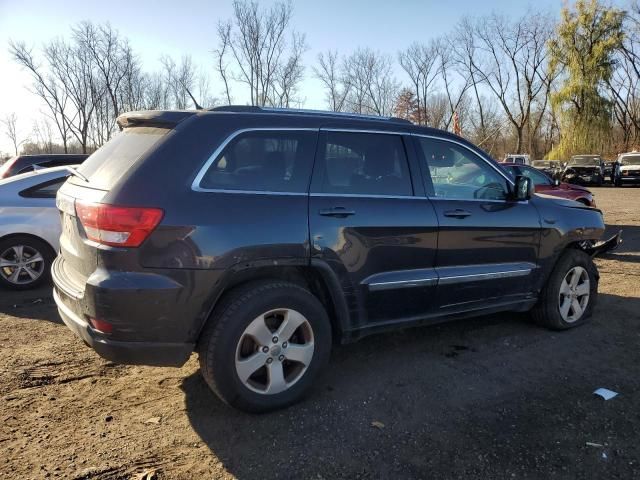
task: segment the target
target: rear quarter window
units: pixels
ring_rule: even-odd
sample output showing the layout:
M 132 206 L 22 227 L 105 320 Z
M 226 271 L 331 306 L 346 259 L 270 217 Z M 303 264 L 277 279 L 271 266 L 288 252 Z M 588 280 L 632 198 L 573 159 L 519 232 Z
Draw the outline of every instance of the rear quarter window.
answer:
M 91 186 L 100 189 L 108 190 L 124 176 L 126 172 L 147 154 L 170 130 L 162 128 L 146 127 L 135 127 L 126 129 L 115 136 L 107 143 L 86 159 L 77 170 L 89 179 Z M 73 177 L 69 181 L 80 185 L 86 185 L 81 179 Z
M 214 153 L 211 162 L 196 182 L 197 188 L 205 190 L 234 190 L 272 192 L 306 193 L 308 190 L 317 135 L 317 131 L 252 131 L 239 134 L 230 141 L 219 154 Z

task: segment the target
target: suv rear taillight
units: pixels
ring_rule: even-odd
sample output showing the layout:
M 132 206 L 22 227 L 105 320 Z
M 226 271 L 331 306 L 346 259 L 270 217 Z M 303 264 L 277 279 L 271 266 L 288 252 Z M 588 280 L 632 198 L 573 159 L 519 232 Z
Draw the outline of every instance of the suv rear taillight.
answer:
M 163 216 L 163 210 L 155 208 L 126 207 L 95 203 L 90 203 L 77 200 L 75 205 L 77 214 L 86 232 L 88 239 L 104 245 L 123 247 L 138 247 L 150 234 L 160 222 Z
M 3 179 L 7 177 L 11 168 L 15 163 L 17 161 L 18 157 L 13 157 L 13 158 L 6 161 L 0 168 L 0 179 Z

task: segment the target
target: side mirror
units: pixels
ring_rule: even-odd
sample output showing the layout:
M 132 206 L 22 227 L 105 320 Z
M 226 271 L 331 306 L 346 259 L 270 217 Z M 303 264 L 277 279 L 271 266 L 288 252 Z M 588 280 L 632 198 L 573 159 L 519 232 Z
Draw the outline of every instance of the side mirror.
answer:
M 519 201 L 527 200 L 531 198 L 534 192 L 534 187 L 531 178 L 524 176 L 517 176 L 515 180 L 515 199 Z

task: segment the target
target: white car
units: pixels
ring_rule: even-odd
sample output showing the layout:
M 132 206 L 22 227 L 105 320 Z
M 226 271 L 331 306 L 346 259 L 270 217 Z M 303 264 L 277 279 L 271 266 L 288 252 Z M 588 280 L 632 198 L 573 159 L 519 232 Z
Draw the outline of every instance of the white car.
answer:
M 617 165 L 614 177 L 614 182 L 616 186 L 620 187 L 624 185 L 640 184 L 640 152 L 631 152 L 622 154 L 618 158 Z
M 60 216 L 55 204 L 56 193 L 70 174 L 68 167 L 56 167 L 22 174 L 0 181 L 0 286 L 16 289 L 32 288 L 49 279 L 51 264 L 57 253 L 61 231 Z

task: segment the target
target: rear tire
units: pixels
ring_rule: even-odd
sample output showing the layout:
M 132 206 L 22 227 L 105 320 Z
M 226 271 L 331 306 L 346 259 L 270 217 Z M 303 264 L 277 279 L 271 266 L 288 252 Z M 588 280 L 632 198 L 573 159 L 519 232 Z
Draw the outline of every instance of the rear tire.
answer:
M 531 312 L 533 319 L 539 324 L 555 330 L 562 330 L 572 328 L 585 323 L 591 316 L 597 301 L 599 276 L 597 269 L 590 256 L 578 249 L 569 249 L 562 254 L 541 293 L 540 299 Z
M 304 288 L 288 282 L 273 280 L 249 283 L 233 290 L 223 298 L 208 321 L 198 343 L 198 349 L 201 372 L 208 385 L 224 402 L 236 408 L 249 412 L 264 412 L 285 407 L 300 400 L 307 394 L 315 379 L 328 361 L 331 348 L 331 326 L 324 307 L 316 297 Z
M 56 253 L 46 242 L 30 236 L 22 235 L 16 235 L 0 240 L 0 285 L 13 290 L 25 290 L 35 288 L 50 280 L 50 269 Z

